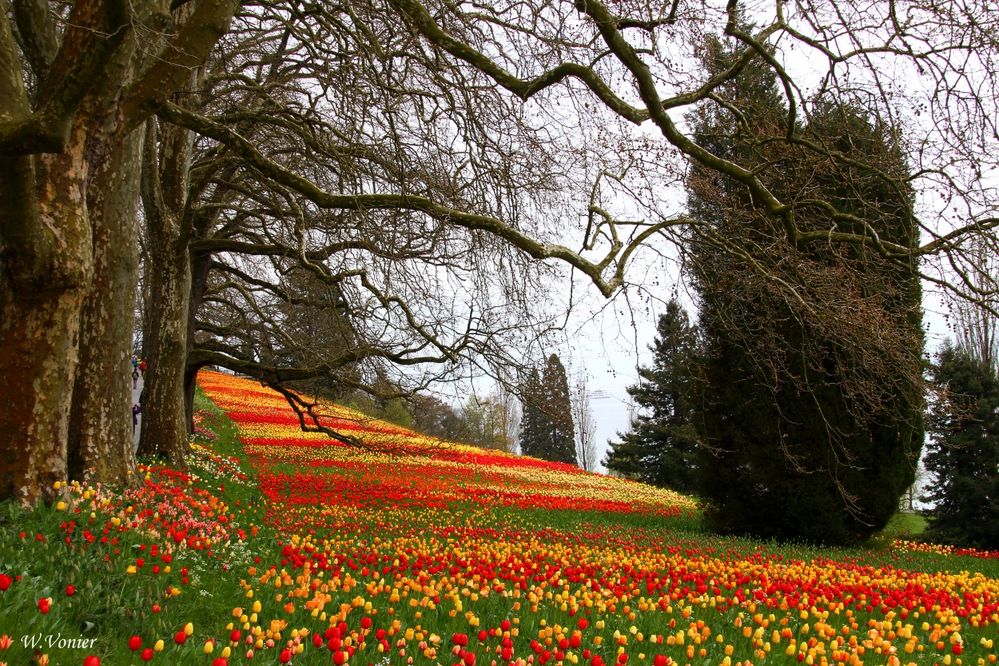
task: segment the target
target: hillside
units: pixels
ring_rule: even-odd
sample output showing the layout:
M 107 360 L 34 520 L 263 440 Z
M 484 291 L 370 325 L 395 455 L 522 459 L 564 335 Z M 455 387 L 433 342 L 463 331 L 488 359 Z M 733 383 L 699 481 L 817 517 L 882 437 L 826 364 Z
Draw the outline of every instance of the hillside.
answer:
M 999 639 L 999 560 L 996 553 L 956 552 L 903 542 L 883 542 L 865 550 L 831 551 L 701 535 L 693 501 L 673 493 L 560 465 L 427 438 L 334 405 L 320 405 L 323 423 L 360 439 L 362 448 L 338 443 L 319 433 L 303 433 L 283 397 L 251 381 L 215 373 L 201 373 L 202 409 L 188 471 L 144 465 L 142 479 L 123 495 L 75 484 L 63 489 L 64 502 L 28 513 L 6 505 L 0 519 L 0 662 L 12 664 L 385 664 L 611 664 L 852 663 L 995 664 Z

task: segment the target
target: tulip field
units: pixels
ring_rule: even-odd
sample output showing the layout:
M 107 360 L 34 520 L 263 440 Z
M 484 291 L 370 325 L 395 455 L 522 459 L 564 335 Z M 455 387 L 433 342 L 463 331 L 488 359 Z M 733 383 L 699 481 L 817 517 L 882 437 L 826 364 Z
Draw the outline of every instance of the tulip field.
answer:
M 551 463 L 424 437 L 336 405 L 319 404 L 323 424 L 358 440 L 362 446 L 342 444 L 321 433 L 304 432 L 283 397 L 251 380 L 203 371 L 198 426 L 186 470 L 144 463 L 133 486 L 121 492 L 77 483 L 60 484 L 61 501 L 29 511 L 0 505 L 0 664 L 108 665 L 347 664 L 375 665 L 676 664 L 995 664 L 999 655 L 999 553 L 952 549 L 883 537 L 863 550 L 833 550 L 713 536 L 700 532 L 696 502 L 675 493 Z

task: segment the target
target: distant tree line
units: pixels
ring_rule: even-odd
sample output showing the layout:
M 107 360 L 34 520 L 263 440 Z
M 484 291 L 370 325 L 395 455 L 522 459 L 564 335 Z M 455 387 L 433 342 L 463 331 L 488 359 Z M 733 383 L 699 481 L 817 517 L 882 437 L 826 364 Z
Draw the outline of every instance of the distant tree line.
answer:
M 420 391 L 408 391 L 386 379 L 374 394 L 369 391 L 357 391 L 335 397 L 338 401 L 365 414 L 415 431 L 433 438 L 491 449 L 513 452 L 516 447 L 515 431 L 519 415 L 512 395 L 502 390 L 497 390 L 486 395 L 472 394 L 458 407 L 434 395 Z
M 501 390 L 484 396 L 471 394 L 462 405 L 456 408 L 436 397 L 423 394 L 414 395 L 407 403 L 412 411 L 412 427 L 421 433 L 447 440 L 470 444 L 484 448 L 513 452 L 516 444 L 514 433 L 517 417 L 516 407 L 513 397 Z

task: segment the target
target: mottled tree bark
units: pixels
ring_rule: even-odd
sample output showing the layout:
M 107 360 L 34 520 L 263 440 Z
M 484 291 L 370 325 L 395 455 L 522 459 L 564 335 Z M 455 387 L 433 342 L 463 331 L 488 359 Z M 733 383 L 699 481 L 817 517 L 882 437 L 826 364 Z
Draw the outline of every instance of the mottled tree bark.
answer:
M 186 215 L 187 189 L 194 135 L 180 127 L 166 126 L 159 132 L 155 119 L 147 122 L 147 132 L 142 171 L 142 197 L 148 241 L 154 247 L 146 273 L 149 291 L 148 329 L 143 334 L 150 364 L 146 374 L 146 392 L 139 449 L 139 455 L 156 455 L 182 467 L 188 447 L 188 431 L 185 415 L 185 375 L 188 351 L 188 316 L 192 283 L 189 245 L 191 229 L 190 216 Z
M 89 207 L 93 232 L 95 269 L 90 291 L 83 305 L 80 336 L 80 360 L 76 376 L 68 437 L 68 470 L 70 478 L 116 484 L 125 483 L 135 464 L 132 443 L 130 356 L 138 266 L 137 215 L 139 192 L 139 174 L 143 133 L 135 130 L 116 152 L 98 168 L 91 185 Z
M 134 265 L 117 251 L 131 244 L 118 236 L 124 218 L 117 193 L 101 190 L 116 181 L 95 167 L 114 159 L 125 137 L 186 81 L 227 28 L 238 0 L 201 0 L 193 10 L 171 14 L 168 0 L 146 3 L 126 3 L 115 0 L 81 0 L 74 3 L 61 33 L 56 32 L 50 12 L 23 3 L 12 12 L 8 0 L 0 0 L 0 377 L 6 382 L 0 396 L 0 499 L 15 498 L 28 505 L 53 497 L 53 483 L 67 479 L 71 404 L 75 398 L 90 402 L 97 385 L 85 385 L 74 395 L 81 320 L 88 326 L 88 346 L 115 337 L 114 347 L 96 350 L 114 367 L 122 345 L 130 342 L 130 328 L 115 322 L 120 315 L 90 300 L 84 315 L 84 297 L 134 280 Z M 74 427 L 74 467 L 102 465 L 104 456 L 121 445 L 118 436 L 97 446 L 101 433 L 117 432 L 131 422 L 117 407 L 122 391 L 115 386 L 96 424 L 86 414 L 94 405 L 81 404 L 78 424 L 86 424 L 93 432 Z M 135 50 L 136 26 L 142 24 L 166 36 L 161 45 L 147 43 Z M 101 273 L 92 292 L 94 241 L 98 242 Z M 134 287 L 117 294 L 105 291 L 102 297 L 131 299 Z M 123 467 L 112 460 L 105 473 L 113 478 Z M 21 46 L 14 39 L 11 18 L 17 17 Z M 35 82 L 30 99 L 24 86 L 26 79 Z M 87 355 L 86 375 L 98 357 Z M 162 30 L 171 21 L 176 31 Z
M 146 397 L 144 402 L 139 455 L 154 455 L 164 458 L 177 465 L 183 465 L 183 457 L 188 448 L 188 431 L 185 418 L 184 383 L 187 353 L 187 314 L 191 280 L 190 267 L 186 252 L 176 252 L 172 244 L 153 255 L 146 272 L 150 285 L 150 303 L 149 329 L 145 333 L 149 364 L 145 378 Z
M 212 258 L 211 253 L 194 253 L 191 259 L 191 271 L 192 277 L 186 324 L 187 328 L 187 352 L 185 356 L 184 394 L 185 416 L 185 422 L 189 433 L 193 435 L 194 427 L 193 420 L 194 410 L 193 406 L 196 386 L 197 373 L 202 366 L 195 363 L 188 362 L 195 343 L 194 336 L 196 317 L 197 311 L 202 301 L 207 288 L 207 279 L 211 268 Z
M 66 478 L 66 438 L 74 372 L 76 367 L 80 309 L 93 269 L 88 217 L 83 195 L 87 173 L 82 132 L 78 132 L 73 143 L 64 153 L 0 162 L 0 198 L 4 199 L 0 221 L 3 232 L 3 271 L 0 280 L 0 376 L 6 381 L 0 400 L 0 497 L 15 497 L 27 505 L 52 495 L 52 483 Z M 10 218 L 24 214 L 35 215 L 41 224 L 31 229 L 23 229 L 23 221 Z M 16 188 L 20 185 L 31 183 L 37 190 Z

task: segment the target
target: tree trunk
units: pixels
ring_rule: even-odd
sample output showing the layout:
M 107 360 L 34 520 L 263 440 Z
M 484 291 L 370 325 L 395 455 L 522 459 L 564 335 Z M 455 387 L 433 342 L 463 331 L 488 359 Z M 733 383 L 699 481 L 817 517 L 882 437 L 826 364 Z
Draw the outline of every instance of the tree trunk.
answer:
M 0 499 L 15 498 L 27 506 L 54 496 L 53 483 L 67 479 L 66 451 L 69 410 L 78 355 L 78 337 L 81 306 L 91 277 L 93 260 L 85 193 L 86 187 L 85 132 L 75 126 L 71 145 L 62 154 L 0 159 L 0 270 L 0 375 L 5 383 L 0 400 Z
M 100 166 L 91 183 L 89 204 L 94 240 L 94 276 L 89 294 L 83 305 L 80 336 L 80 361 L 76 376 L 68 439 L 68 470 L 70 478 L 120 485 L 126 483 L 136 463 L 132 449 L 133 433 L 131 410 L 132 390 L 130 358 L 138 264 L 137 231 L 137 211 L 142 132 L 134 131 L 111 157 Z
M 102 196 L 98 166 L 113 160 L 124 135 L 181 86 L 226 31 L 238 1 L 212 0 L 171 15 L 167 0 L 154 3 L 75 2 L 67 18 L 35 9 L 48 3 L 21 3 L 17 27 L 22 43 L 15 41 L 10 2 L 0 0 L 0 377 L 6 383 L 0 397 L 0 499 L 15 498 L 28 505 L 54 496 L 53 482 L 66 480 L 70 412 L 77 369 L 82 308 L 93 276 L 95 230 L 91 229 L 88 204 Z M 114 330 L 114 313 L 90 303 L 87 316 L 88 328 Z M 96 239 L 111 249 L 101 260 L 116 263 L 121 241 L 96 229 Z M 133 50 L 137 33 L 145 40 L 141 53 Z M 116 422 L 115 407 L 108 406 L 106 423 Z M 31 100 L 24 86 L 25 80 L 34 81 Z M 175 19 L 170 31 L 162 29 L 166 17 Z M 163 35 L 160 47 L 149 41 L 151 35 Z M 106 351 L 113 366 L 118 347 Z M 133 30 L 145 22 L 154 30 Z M 89 455 L 77 448 L 81 462 Z M 179 381 L 176 392 L 183 411 Z M 104 203 L 113 207 L 113 196 Z
M 66 107 L 53 103 L 51 115 L 39 122 L 50 131 L 50 139 L 39 143 L 29 138 L 9 146 L 15 152 L 0 155 L 0 348 L 0 376 L 6 381 L 0 406 L 0 498 L 16 498 L 27 506 L 54 497 L 54 482 L 67 480 L 69 419 L 79 355 L 79 343 L 82 309 L 94 272 L 93 241 L 88 194 L 101 155 L 107 155 L 115 127 L 113 74 L 107 69 L 99 76 L 100 67 L 119 62 L 124 35 L 119 14 L 105 12 L 95 3 L 75 3 L 58 54 L 45 49 L 36 52 L 30 68 L 40 76 L 36 93 L 46 103 L 71 88 Z M 0 124 L 14 120 L 31 123 L 32 111 L 22 82 L 24 73 L 6 10 L 0 10 Z M 22 26 L 45 33 L 45 19 L 38 15 Z M 112 81 L 111 88 L 102 88 L 98 83 Z
M 202 365 L 188 363 L 189 356 L 196 342 L 194 338 L 197 312 L 200 306 L 207 288 L 207 281 L 211 266 L 213 256 L 209 253 L 194 253 L 191 260 L 192 272 L 191 292 L 187 316 L 187 348 L 184 391 L 185 411 L 185 421 L 190 434 L 194 433 L 193 408 L 197 374 Z
M 140 455 L 158 455 L 179 466 L 184 466 L 183 456 L 188 450 L 188 431 L 185 415 L 185 375 L 188 351 L 188 321 L 192 281 L 190 254 L 190 216 L 186 214 L 187 190 L 194 136 L 187 130 L 166 125 L 160 133 L 155 119 L 147 122 L 146 144 L 142 172 L 142 195 L 148 238 L 155 251 L 151 252 L 146 275 L 149 287 L 148 329 L 144 333 L 148 365 L 146 375 L 146 398 L 143 408 L 142 430 L 139 448 Z
M 145 342 L 149 361 L 145 381 L 146 398 L 143 407 L 142 430 L 139 449 L 139 455 L 154 455 L 165 458 L 175 465 L 183 465 L 183 457 L 188 448 L 185 414 L 184 383 L 187 354 L 187 318 L 191 279 L 190 266 L 187 253 L 171 251 L 175 245 L 168 245 L 155 255 L 147 269 L 150 288 L 150 328 L 146 332 Z

